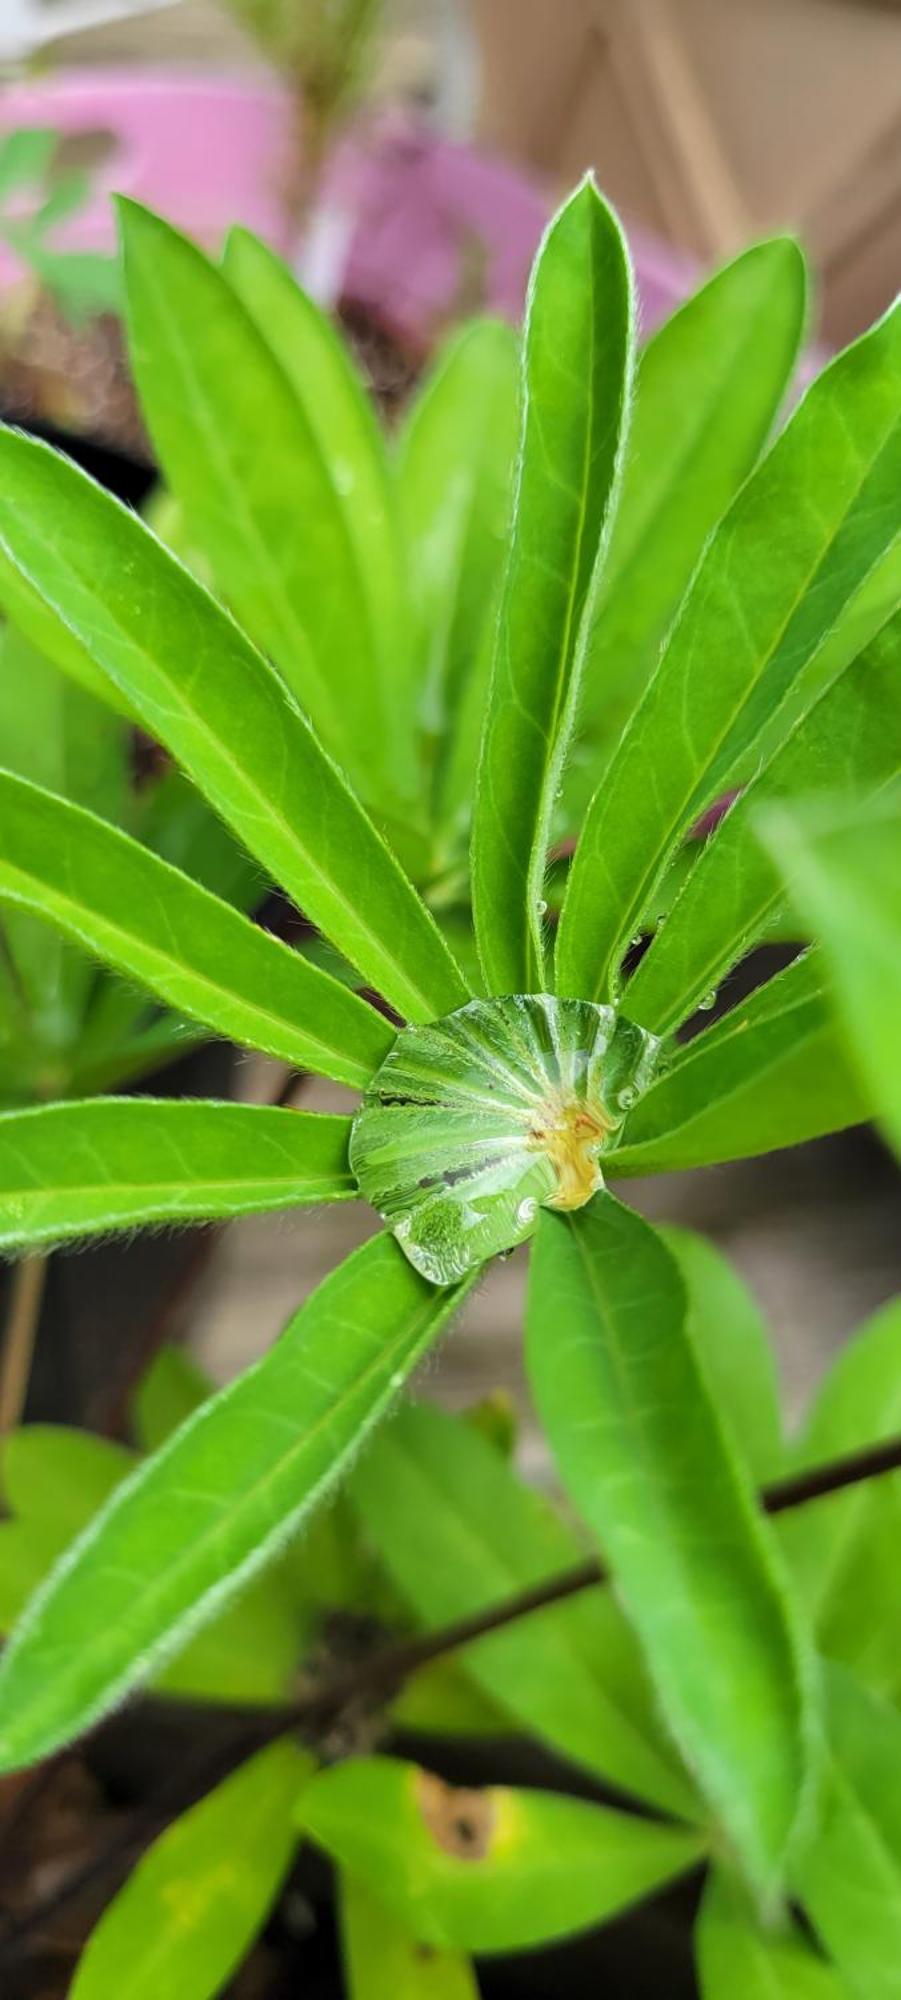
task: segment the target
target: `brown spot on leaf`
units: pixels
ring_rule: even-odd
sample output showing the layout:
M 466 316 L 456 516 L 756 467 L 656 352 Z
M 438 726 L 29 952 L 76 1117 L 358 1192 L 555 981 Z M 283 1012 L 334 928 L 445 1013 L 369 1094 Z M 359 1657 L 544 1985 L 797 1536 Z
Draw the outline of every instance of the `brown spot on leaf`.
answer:
M 486 1791 L 451 1787 L 429 1772 L 421 1771 L 417 1778 L 417 1800 L 427 1829 L 441 1849 L 458 1859 L 479 1861 L 488 1853 L 495 1824 L 495 1808 L 491 1794 Z

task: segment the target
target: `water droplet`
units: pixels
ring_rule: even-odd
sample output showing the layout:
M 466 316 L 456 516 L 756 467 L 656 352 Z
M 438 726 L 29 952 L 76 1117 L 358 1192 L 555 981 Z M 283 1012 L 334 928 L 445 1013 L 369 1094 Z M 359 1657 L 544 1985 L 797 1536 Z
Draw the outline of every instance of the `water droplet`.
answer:
M 643 937 L 643 933 L 639 931 L 639 932 L 632 936 L 630 942 L 631 949 L 637 948 L 642 943 Z
M 516 1210 L 515 1219 L 517 1227 L 524 1227 L 535 1219 L 538 1209 L 538 1204 L 536 1199 L 532 1197 L 527 1197 L 520 1202 Z
M 405 1380 L 405 1376 L 403 1371 L 395 1371 L 390 1378 L 390 1387 L 395 1391 L 400 1389 L 403 1385 Z
M 698 1001 L 698 1010 L 706 1012 L 711 1011 L 715 1006 L 717 998 L 717 992 L 715 988 Z
M 536 914 L 540 919 L 546 914 L 548 906 L 546 899 L 539 899 L 536 903 Z
M 626 1086 L 617 1093 L 616 1101 L 617 1105 L 621 1110 L 626 1111 L 633 1107 L 637 1100 L 637 1090 L 631 1086 Z

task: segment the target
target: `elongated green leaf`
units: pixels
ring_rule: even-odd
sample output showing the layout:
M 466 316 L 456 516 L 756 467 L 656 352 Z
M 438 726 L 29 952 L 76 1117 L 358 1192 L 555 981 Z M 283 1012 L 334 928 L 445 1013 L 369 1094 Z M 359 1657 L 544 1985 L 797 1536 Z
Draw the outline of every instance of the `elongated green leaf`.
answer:
M 170 766 L 139 799 L 139 817 L 134 828 L 145 845 L 207 890 L 249 913 L 263 902 L 269 885 L 258 865 L 196 789 L 176 767 Z
M 790 1601 L 769 1527 L 757 1514 L 750 1480 L 740 1467 L 717 1414 L 686 1327 L 687 1297 L 675 1260 L 645 1222 L 604 1194 L 573 1218 L 542 1217 L 533 1257 L 527 1320 L 527 1354 L 532 1392 L 567 1489 L 598 1536 L 622 1603 L 644 1646 L 647 1664 L 673 1734 L 759 1892 L 773 1894 L 799 1831 L 810 1816 L 817 1731 L 812 1650 Z
M 784 1517 L 779 1532 L 800 1594 L 815 1625 L 823 1652 L 848 1664 L 878 1690 L 892 1696 L 901 1686 L 901 1581 L 897 1559 L 901 1526 L 901 1479 L 885 1478 L 862 1483 Z M 867 1322 L 839 1355 L 818 1394 L 792 1455 L 797 1468 L 815 1466 L 882 1442 L 901 1431 L 901 1302 L 894 1300 Z
M 860 585 L 897 536 L 897 496 L 901 467 L 901 314 L 898 308 L 833 363 L 809 390 L 776 444 L 737 497 L 708 546 L 653 678 L 593 799 L 572 869 L 558 939 L 558 990 L 585 998 L 608 995 L 616 986 L 622 954 L 670 857 L 695 815 L 718 795 Z
M 293 1318 L 271 1353 L 208 1402 L 112 1497 L 34 1601 L 0 1663 L 0 1765 L 8 1769 L 30 1761 L 84 1728 L 169 1657 L 334 1489 L 349 1455 L 382 1415 L 407 1375 L 460 1301 L 464 1288 L 437 1293 L 415 1274 L 388 1237 L 371 1240 L 328 1277 Z
M 146 728 L 170 749 L 254 856 L 400 1012 L 422 1019 L 448 1011 L 468 996 L 451 955 L 414 891 L 271 669 L 214 601 L 128 512 L 49 448 L 9 431 L 0 432 L 0 546 L 140 713 Z
M 713 1872 L 706 1887 L 696 1930 L 696 1947 L 701 2000 L 847 2000 L 847 1990 L 836 1971 L 817 1954 L 796 1923 L 789 1921 L 763 1927 L 738 1884 L 724 1872 Z
M 782 1435 L 778 1381 L 774 1355 L 758 1305 L 730 1263 L 706 1238 L 683 1228 L 665 1228 L 658 1232 L 679 1266 L 687 1294 L 689 1334 L 699 1354 L 721 1419 L 728 1425 L 733 1446 L 747 1466 L 754 1484 L 761 1487 L 783 1470 L 785 1451 Z
M 328 747 L 368 798 L 413 792 L 408 725 L 404 731 L 380 659 L 380 647 L 397 641 L 396 630 L 382 635 L 360 566 L 358 541 L 349 523 L 351 496 L 345 497 L 305 404 L 316 395 L 316 372 L 324 372 L 326 397 L 334 388 L 334 365 L 327 348 L 324 365 L 306 340 L 307 396 L 303 404 L 279 357 L 280 338 L 268 339 L 222 272 L 165 221 L 130 202 L 121 203 L 121 222 L 131 360 L 143 408 L 168 484 L 183 506 L 188 529 L 208 558 L 223 592 L 257 644 L 272 657 Z
M 850 815 L 841 809 L 793 813 L 789 808 L 771 808 L 760 826 L 769 851 L 789 885 L 793 900 L 820 940 L 845 1045 L 865 1091 L 897 1150 L 901 1151 L 901 791 L 894 787 L 891 796 Z M 883 717 L 887 734 L 897 716 L 897 699 L 894 714 Z
M 795 1864 L 792 1886 L 855 2000 L 897 2000 L 901 1990 L 901 1715 L 835 1666 L 827 1676 L 830 1754 L 824 1803 L 818 1830 Z
M 566 748 L 574 724 L 582 669 L 580 627 L 603 550 L 616 491 L 627 425 L 634 337 L 630 261 L 618 224 L 589 178 L 572 196 L 549 227 L 533 271 L 525 330 L 522 431 L 510 551 L 503 590 L 478 781 L 473 846 L 473 898 L 480 957 L 491 992 L 537 992 L 545 987 L 541 899 L 550 826 Z
M 222 1035 L 350 1084 L 365 1083 L 392 1045 L 392 1030 L 365 1002 L 234 910 L 104 821 L 38 787 L 0 771 L 0 900 L 34 911 L 172 1004 Z
M 70 1993 L 73 2000 L 171 2000 L 213 2000 L 243 1959 L 263 1924 L 286 1876 L 297 1837 L 291 1820 L 296 1800 L 313 1767 L 293 1744 L 278 1742 L 248 1761 L 163 1832 L 147 1851 L 102 1916 L 82 1953 Z
M 384 2000 L 389 1993 L 392 2000 L 479 2000 L 473 1967 L 459 1953 L 423 1948 L 405 1925 L 348 1875 L 341 1873 L 339 1887 L 342 1954 L 348 1985 L 348 2000 Z
M 86 649 L 47 607 L 38 591 L 28 584 L 5 553 L 0 550 L 0 603 L 5 613 L 29 642 L 85 691 L 96 696 L 123 715 L 128 715 L 128 703 L 94 662 Z
M 653 669 L 658 649 L 707 539 L 764 446 L 795 364 L 805 316 L 806 274 L 802 252 L 791 238 L 779 237 L 753 245 L 719 271 L 654 334 L 639 359 L 634 410 L 622 492 L 585 667 L 585 690 L 579 737 L 587 743 L 586 772 L 597 771 L 597 751 L 611 748 L 625 716 Z
M 624 1142 L 604 1163 L 610 1176 L 642 1174 L 743 1158 L 789 1146 L 862 1121 L 872 1115 L 873 1099 L 851 1068 L 824 989 L 824 971 L 817 953 L 807 953 L 680 1051 L 629 1117 Z
M 132 1401 L 131 1418 L 137 1441 L 145 1452 L 155 1451 L 214 1391 L 213 1383 L 184 1348 L 167 1343 L 160 1348 L 142 1377 Z
M 550 1793 L 500 1789 L 456 1791 L 418 1767 L 381 1756 L 341 1764 L 318 1774 L 302 1794 L 298 1806 L 299 1823 L 352 1875 L 373 1891 L 421 1941 L 445 1949 L 486 1952 L 521 1949 L 607 1919 L 692 1866 L 703 1846 L 693 1834 Z
M 496 1451 L 468 1425 L 426 1404 L 402 1409 L 383 1430 L 352 1475 L 351 1492 L 361 1523 L 373 1538 L 389 1574 L 426 1628 L 435 1628 L 499 1602 L 580 1561 L 585 1548 L 537 1495 L 522 1484 Z M 657 1727 L 642 1662 L 625 1622 L 608 1592 L 596 1591 L 534 1614 L 467 1647 L 460 1660 L 472 1678 L 514 1721 L 603 1778 L 669 1812 L 691 1817 L 696 1803 Z
M 265 243 L 242 228 L 231 229 L 223 260 L 224 274 L 283 370 L 310 431 L 350 543 L 369 620 L 369 641 L 380 679 L 382 699 L 393 715 L 393 727 L 409 742 L 412 716 L 411 703 L 409 608 L 403 572 L 399 512 L 386 445 L 373 406 L 344 343 L 326 314 L 302 291 L 288 267 Z M 378 756 L 389 763 L 388 745 L 378 744 Z M 366 782 L 371 786 L 371 746 Z
M 456 741 L 473 710 L 469 684 L 475 679 L 483 702 L 490 660 L 490 641 L 510 506 L 518 411 L 517 340 L 509 326 L 488 319 L 467 324 L 447 345 L 410 414 L 400 440 L 398 475 L 416 620 L 416 663 L 422 690 L 422 719 L 434 746 L 434 799 L 444 824 L 470 803 L 478 749 L 469 732 L 469 766 Z
M 100 1098 L 0 1115 L 0 1250 L 8 1251 L 150 1224 L 197 1221 L 354 1198 L 355 1186 L 346 1160 L 350 1121 L 344 1117 L 208 1101 Z
M 854 663 L 828 688 L 738 800 L 706 845 L 670 915 L 658 931 L 628 987 L 628 1012 L 656 1032 L 664 1033 L 684 1018 L 761 936 L 784 894 L 783 878 L 757 837 L 758 815 L 775 803 L 814 789 L 838 793 L 852 803 L 880 790 L 901 771 L 901 612 Z

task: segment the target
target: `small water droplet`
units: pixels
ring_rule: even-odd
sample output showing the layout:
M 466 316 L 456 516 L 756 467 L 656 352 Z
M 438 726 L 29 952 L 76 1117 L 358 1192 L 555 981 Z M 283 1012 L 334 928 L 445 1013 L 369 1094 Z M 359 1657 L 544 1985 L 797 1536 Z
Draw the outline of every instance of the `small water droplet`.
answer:
M 515 1219 L 517 1227 L 524 1227 L 536 1218 L 538 1207 L 537 1199 L 532 1197 L 527 1197 L 520 1202 L 516 1210 Z
M 698 1001 L 698 1010 L 706 1012 L 713 1010 L 718 996 L 715 988 Z
M 395 1371 L 390 1378 L 390 1387 L 395 1391 L 400 1389 L 403 1385 L 405 1380 L 405 1376 L 403 1371 Z
M 626 1086 L 617 1093 L 616 1101 L 617 1105 L 621 1110 L 626 1111 L 633 1107 L 637 1100 L 637 1092 L 633 1086 Z
M 540 919 L 546 914 L 548 906 L 546 899 L 539 899 L 536 903 L 536 914 Z

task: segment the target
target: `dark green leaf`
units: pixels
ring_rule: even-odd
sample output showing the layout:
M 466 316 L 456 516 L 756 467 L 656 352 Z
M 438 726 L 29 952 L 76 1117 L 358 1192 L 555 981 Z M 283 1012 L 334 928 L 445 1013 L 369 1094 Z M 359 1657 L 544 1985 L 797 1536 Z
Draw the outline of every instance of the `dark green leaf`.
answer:
M 539 991 L 546 986 L 541 917 L 546 853 L 566 749 L 575 721 L 582 668 L 582 619 L 601 563 L 625 440 L 634 336 L 630 264 L 618 222 L 587 178 L 550 225 L 533 270 L 525 330 L 522 431 L 510 549 L 502 597 L 477 788 L 473 844 L 473 896 L 480 955 L 489 990 L 500 993 Z
M 793 1869 L 793 1888 L 855 2000 L 897 2000 L 901 1989 L 901 1715 L 834 1666 L 827 1675 L 830 1754 L 823 1808 L 818 1829 Z
M 659 1233 L 679 1266 L 688 1298 L 688 1330 L 697 1350 L 721 1418 L 728 1425 L 733 1445 L 745 1462 L 755 1485 L 761 1486 L 777 1476 L 784 1466 L 785 1448 L 783 1443 L 778 1379 L 773 1351 L 758 1305 L 730 1263 L 706 1238 L 682 1228 L 663 1228 Z
M 622 1603 L 637 1632 L 669 1727 L 758 1891 L 773 1894 L 800 1828 L 810 1814 L 817 1738 L 815 1681 L 811 1647 L 791 1604 L 768 1524 L 757 1514 L 751 1483 L 731 1449 L 686 1330 L 687 1300 L 677 1264 L 648 1224 L 605 1194 L 573 1218 L 542 1217 L 533 1254 L 527 1320 L 529 1373 L 537 1408 L 567 1489 L 599 1539 Z

